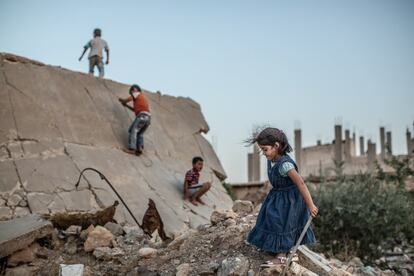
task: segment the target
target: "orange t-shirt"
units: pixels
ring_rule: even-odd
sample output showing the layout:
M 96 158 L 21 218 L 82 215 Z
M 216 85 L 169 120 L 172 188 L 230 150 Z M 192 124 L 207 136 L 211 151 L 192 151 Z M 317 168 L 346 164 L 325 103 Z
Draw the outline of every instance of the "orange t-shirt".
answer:
M 141 112 L 149 112 L 149 105 L 144 93 L 140 92 L 134 92 L 133 94 L 135 98 L 134 100 L 131 95 L 128 98 L 128 102 L 131 101 L 135 102 L 134 103 L 134 110 L 136 115 L 137 115 Z

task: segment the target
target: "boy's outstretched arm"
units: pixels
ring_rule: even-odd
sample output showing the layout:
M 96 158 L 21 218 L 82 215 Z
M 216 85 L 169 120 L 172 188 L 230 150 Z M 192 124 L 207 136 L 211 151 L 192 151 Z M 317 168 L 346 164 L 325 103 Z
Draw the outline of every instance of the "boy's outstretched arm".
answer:
M 308 207 L 311 213 L 312 217 L 316 217 L 318 213 L 318 209 L 316 205 L 314 203 L 307 187 L 302 178 L 295 169 L 292 169 L 288 171 L 288 175 L 292 180 L 295 183 L 304 199 L 306 204 Z
M 79 58 L 79 60 L 80 62 L 86 52 L 87 50 L 87 49 L 85 46 L 83 52 Z

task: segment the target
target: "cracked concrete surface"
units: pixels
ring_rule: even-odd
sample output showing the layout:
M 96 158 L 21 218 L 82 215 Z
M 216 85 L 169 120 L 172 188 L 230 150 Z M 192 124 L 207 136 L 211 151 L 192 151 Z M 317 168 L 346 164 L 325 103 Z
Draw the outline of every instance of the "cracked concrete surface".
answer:
M 92 167 L 102 172 L 111 182 L 127 204 L 137 219 L 142 220 L 149 197 L 155 201 L 168 234 L 174 234 L 188 227 L 196 227 L 200 224 L 207 223 L 213 209 L 230 209 L 232 202 L 219 181 L 226 175 L 212 147 L 202 134 L 208 132 L 209 127 L 204 118 L 199 104 L 188 98 L 176 97 L 145 91 L 149 101 L 152 114 L 152 123 L 145 136 L 145 153 L 139 157 L 124 153 L 121 149 L 126 146 L 128 128 L 135 115 L 118 103 L 118 98 L 127 96 L 129 85 L 91 77 L 85 74 L 47 65 L 21 57 L 2 53 L 0 60 L 0 221 L 32 212 L 45 214 L 62 211 L 81 211 L 96 210 L 113 204 L 116 195 L 99 176 L 91 172 L 85 173 L 77 190 L 75 184 L 81 170 L 87 167 Z M 208 206 L 194 206 L 182 200 L 182 184 L 185 172 L 191 168 L 191 158 L 200 154 L 205 160 L 205 167 L 202 173 L 202 181 L 211 181 L 213 185 L 205 200 Z M 114 217 L 121 222 L 133 220 L 121 205 Z M 11 197 L 21 199 L 17 206 L 11 204 Z

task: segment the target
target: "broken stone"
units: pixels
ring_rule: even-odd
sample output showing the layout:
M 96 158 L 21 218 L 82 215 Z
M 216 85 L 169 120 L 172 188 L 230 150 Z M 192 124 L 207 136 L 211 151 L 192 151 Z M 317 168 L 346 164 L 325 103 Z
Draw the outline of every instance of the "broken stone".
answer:
M 26 216 L 30 214 L 30 210 L 28 208 L 22 207 L 16 207 L 14 211 L 14 215 L 13 216 L 14 218 Z
M 18 205 L 22 199 L 22 197 L 17 194 L 13 194 L 8 198 L 7 202 L 7 206 L 12 207 L 14 207 Z
M 249 260 L 245 257 L 241 255 L 238 257 L 233 257 L 227 258 L 223 260 L 219 269 L 217 273 L 218 276 L 228 276 L 226 275 L 242 276 L 246 275 L 249 269 Z
M 112 252 L 111 248 L 107 247 L 98 247 L 93 251 L 93 255 L 99 260 L 108 260 L 112 259 Z
M 90 225 L 87 229 L 81 231 L 80 236 L 80 238 L 85 241 L 86 241 L 87 238 L 90 232 L 92 232 L 94 229 L 95 228 L 94 225 Z
M 184 233 L 176 238 L 169 244 L 168 243 L 168 248 L 172 250 L 176 250 L 180 248 L 180 247 L 189 237 L 197 232 L 196 230 L 190 229 L 190 230 Z
M 22 265 L 17 267 L 11 268 L 7 268 L 5 274 L 5 276 L 35 276 L 40 268 L 36 266 L 35 266 Z
M 0 207 L 5 206 L 6 205 L 6 201 L 2 198 L 0 198 Z
M 111 254 L 113 258 L 116 258 L 124 256 L 125 252 L 120 248 L 116 247 L 114 248 L 112 248 L 112 250 Z
M 210 220 L 213 226 L 228 219 L 234 219 L 238 216 L 237 215 L 234 211 L 230 210 L 224 210 L 220 211 L 216 210 L 211 215 Z
M 59 276 L 83 276 L 84 269 L 84 265 L 82 264 L 74 264 L 70 265 L 62 264 L 61 263 L 60 268 Z
M 188 276 L 190 274 L 191 270 L 191 266 L 187 263 L 184 263 L 180 265 L 175 269 L 177 270 L 176 275 L 177 276 Z
M 97 226 L 90 232 L 85 243 L 84 244 L 84 248 L 86 252 L 94 251 L 93 250 L 98 247 L 103 247 L 111 245 L 111 241 L 113 240 L 113 236 L 111 232 L 105 228 L 101 226 Z
M 27 201 L 23 199 L 19 202 L 18 206 L 23 207 L 27 207 L 28 205 Z
M 52 233 L 54 228 L 50 222 L 45 220 L 38 215 L 33 214 L 28 216 L 14 219 L 4 222 L 0 222 L 0 257 L 7 256 L 21 249 L 25 248 L 31 244 L 34 240 L 42 238 Z
M 12 218 L 12 209 L 11 209 L 8 207 L 0 207 L 0 221 L 8 220 Z
M 107 229 L 114 235 L 116 236 L 121 235 L 124 233 L 122 226 L 121 226 L 118 224 L 112 222 L 108 222 L 103 226 Z
M 74 236 L 70 236 L 67 241 L 65 245 L 65 252 L 70 255 L 73 255 L 77 253 L 77 248 L 78 250 L 76 238 Z
M 19 265 L 19 264 L 30 263 L 36 258 L 36 255 L 40 248 L 40 245 L 37 243 L 33 243 L 28 247 L 12 254 L 8 259 L 8 265 L 13 267 Z
M 233 205 L 232 210 L 238 214 L 240 215 L 244 215 L 252 213 L 254 209 L 253 203 L 251 201 L 241 200 L 236 200 Z
M 72 225 L 70 226 L 64 231 L 66 235 L 79 235 L 81 233 L 82 229 L 82 227 L 78 225 Z
M 66 213 L 68 212 L 60 213 L 55 213 L 49 216 L 46 216 L 53 224 L 56 227 L 62 229 L 66 229 L 72 225 L 78 225 L 83 228 L 87 228 L 91 225 L 104 225 L 108 222 L 112 220 L 116 210 L 116 206 L 119 204 L 116 200 L 113 205 L 106 208 L 93 213 L 85 212 L 76 212 Z
M 138 255 L 143 258 L 147 258 L 147 259 L 155 257 L 157 254 L 157 250 L 153 248 L 145 247 L 143 248 L 142 248 L 138 251 Z
M 137 226 L 125 226 L 124 229 L 125 233 L 126 233 L 124 238 L 125 242 L 132 244 L 137 242 L 137 241 L 139 242 L 143 240 L 145 236 L 143 231 L 142 230 L 142 229 Z

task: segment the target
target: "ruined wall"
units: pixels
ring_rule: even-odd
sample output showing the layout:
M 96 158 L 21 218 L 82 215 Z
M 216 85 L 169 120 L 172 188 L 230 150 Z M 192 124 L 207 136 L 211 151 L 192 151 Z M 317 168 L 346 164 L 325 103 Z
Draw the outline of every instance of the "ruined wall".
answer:
M 112 183 L 138 219 L 142 219 L 149 198 L 154 199 L 168 233 L 172 233 L 189 226 L 193 227 L 207 222 L 213 209 L 229 209 L 232 203 L 216 175 L 225 176 L 225 172 L 212 147 L 201 133 L 209 129 L 198 104 L 189 98 L 174 97 L 146 91 L 152 114 L 152 123 L 145 136 L 145 153 L 139 157 L 127 154 L 121 150 L 127 143 L 127 130 L 134 117 L 133 113 L 121 105 L 116 98 L 128 96 L 129 85 L 95 78 L 85 74 L 46 65 L 9 54 L 0 54 L 0 218 L 5 219 L 30 212 L 45 213 L 61 211 L 92 210 L 111 205 L 116 197 L 104 181 L 92 172 L 87 172 L 82 180 L 78 190 L 74 188 L 81 169 L 90 166 L 101 171 Z M 196 155 L 204 156 L 205 164 L 201 179 L 212 181 L 213 185 L 205 200 L 208 205 L 196 207 L 182 200 L 182 185 L 184 174 L 191 166 L 191 158 Z M 123 208 L 119 208 L 116 217 L 119 221 L 132 220 Z

